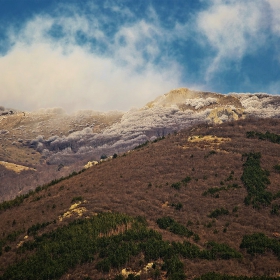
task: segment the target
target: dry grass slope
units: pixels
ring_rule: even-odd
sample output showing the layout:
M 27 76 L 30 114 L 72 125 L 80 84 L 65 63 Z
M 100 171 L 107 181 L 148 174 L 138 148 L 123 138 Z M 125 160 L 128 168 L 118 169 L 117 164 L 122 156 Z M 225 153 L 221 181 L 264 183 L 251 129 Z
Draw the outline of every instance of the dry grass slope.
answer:
M 135 217 L 139 215 L 146 217 L 149 227 L 161 233 L 164 240 L 177 241 L 187 240 L 203 248 L 208 241 L 225 243 L 243 254 L 243 259 L 215 260 L 182 259 L 187 277 L 191 279 L 208 272 L 218 272 L 223 274 L 255 276 L 262 275 L 279 276 L 280 262 L 272 252 L 268 251 L 260 255 L 252 256 L 239 247 L 245 234 L 261 232 L 271 238 L 280 232 L 279 216 L 270 214 L 271 208 L 265 207 L 258 210 L 243 203 L 247 193 L 241 180 L 244 162 L 243 153 L 261 152 L 261 167 L 270 172 L 268 190 L 274 194 L 280 191 L 280 175 L 273 167 L 280 163 L 280 144 L 246 138 L 246 131 L 274 132 L 280 135 L 280 119 L 250 119 L 216 125 L 201 125 L 192 129 L 169 135 L 162 140 L 148 145 L 92 167 L 78 175 L 63 181 L 29 197 L 20 205 L 0 213 L 0 235 L 4 238 L 13 232 L 21 232 L 15 241 L 7 243 L 11 248 L 8 252 L 4 252 L 0 258 L 0 273 L 4 272 L 7 266 L 19 258 L 15 248 L 24 237 L 28 228 L 37 223 L 56 221 L 44 229 L 40 233 L 65 225 L 79 216 L 86 218 L 100 212 L 121 212 Z M 165 216 L 171 217 L 176 221 L 186 226 L 201 238 L 195 242 L 193 238 L 183 237 L 157 227 L 156 220 Z M 62 279 L 82 279 L 86 275 L 92 279 L 98 279 L 96 270 L 92 264 L 81 264 L 70 270 Z M 67 212 L 77 197 L 83 198 L 78 207 L 84 211 L 58 219 Z M 229 214 L 210 218 L 209 213 L 222 208 L 227 209 Z M 214 195 L 202 195 L 210 188 L 227 186 Z M 192 179 L 185 185 L 182 180 L 188 176 Z M 182 204 L 179 211 L 171 205 Z M 105 272 L 104 279 L 113 279 Z M 273 203 L 280 204 L 278 197 Z M 241 188 L 228 187 L 234 184 Z M 111 274 L 118 273 L 115 269 Z

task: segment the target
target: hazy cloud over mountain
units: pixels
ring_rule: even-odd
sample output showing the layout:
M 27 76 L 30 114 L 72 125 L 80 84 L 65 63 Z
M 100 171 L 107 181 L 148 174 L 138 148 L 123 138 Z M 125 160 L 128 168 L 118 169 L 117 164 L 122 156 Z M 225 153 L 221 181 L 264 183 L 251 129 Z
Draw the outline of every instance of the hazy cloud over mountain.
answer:
M 278 17 L 280 7 L 278 1 L 272 0 L 243 1 L 239 0 L 222 1 L 218 0 L 204 1 L 189 4 L 185 1 L 159 3 L 158 1 L 129 2 L 119 1 L 55 1 L 37 2 L 26 0 L 16 7 L 8 1 L 4 1 L 0 14 L 0 85 L 0 105 L 25 110 L 33 110 L 42 107 L 62 107 L 68 110 L 84 109 L 105 110 L 117 109 L 126 110 L 133 106 L 142 106 L 157 96 L 181 85 L 196 89 L 204 89 L 220 92 L 242 91 L 279 93 L 279 61 L 280 23 Z

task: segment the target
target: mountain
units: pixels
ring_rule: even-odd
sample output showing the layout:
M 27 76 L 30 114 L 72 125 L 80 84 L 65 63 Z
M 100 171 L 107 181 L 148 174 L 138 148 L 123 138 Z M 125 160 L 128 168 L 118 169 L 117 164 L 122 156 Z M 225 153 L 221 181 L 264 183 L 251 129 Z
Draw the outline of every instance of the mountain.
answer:
M 0 116 L 0 174 L 1 178 L 0 185 L 0 198 L 5 199 L 12 198 L 19 194 L 27 192 L 35 186 L 45 183 L 54 178 L 64 176 L 77 169 L 81 169 L 87 159 L 85 155 L 80 163 L 78 156 L 72 160 L 70 164 L 66 165 L 64 160 L 63 164 L 51 165 L 47 158 L 48 150 L 42 150 L 38 144 L 41 139 L 49 139 L 49 143 L 58 136 L 69 135 L 73 136 L 85 128 L 91 131 L 91 133 L 99 133 L 106 127 L 111 125 L 115 122 L 119 121 L 123 113 L 119 112 L 110 112 L 106 113 L 90 111 L 82 111 L 71 114 L 67 114 L 60 108 L 55 108 L 51 109 L 43 109 L 33 112 L 16 112 L 11 114 Z M 18 172 L 14 172 L 15 166 L 21 166 L 26 168 Z
M 280 102 L 280 97 L 261 93 L 251 94 L 239 94 L 233 93 L 225 95 L 216 93 L 197 91 L 181 88 L 160 96 L 140 109 L 133 109 L 127 112 L 104 112 L 82 111 L 72 114 L 67 114 L 60 108 L 48 109 L 43 109 L 36 112 L 19 112 L 11 109 L 13 113 L 0 117 L 0 133 L 1 137 L 0 158 L 0 169 L 3 179 L 0 185 L 0 192 L 2 199 L 9 199 L 18 194 L 26 193 L 36 185 L 41 185 L 52 179 L 59 178 L 65 176 L 73 171 L 82 169 L 89 161 L 99 161 L 101 157 L 106 158 L 132 149 L 138 145 L 200 123 L 219 123 L 252 117 L 265 118 L 279 118 L 280 114 L 279 106 Z M 13 170 L 6 170 L 7 162 L 31 168 L 16 174 Z
M 258 118 L 252 116 L 224 123 L 202 122 L 184 130 L 169 133 L 141 144 L 129 152 L 121 153 L 108 160 L 40 187 L 28 194 L 0 204 L 0 221 L 2 254 L 0 258 L 0 279 L 219 279 L 246 279 L 240 276 L 256 277 L 252 279 L 272 279 L 279 276 L 280 263 L 279 258 L 280 163 L 279 156 L 280 133 L 279 128 L 280 120 L 276 118 Z M 150 104 L 137 112 L 150 110 L 158 106 Z M 258 102 L 267 102 L 266 98 L 261 95 Z M 112 127 L 120 127 L 123 119 Z M 163 102 L 158 98 L 154 103 Z

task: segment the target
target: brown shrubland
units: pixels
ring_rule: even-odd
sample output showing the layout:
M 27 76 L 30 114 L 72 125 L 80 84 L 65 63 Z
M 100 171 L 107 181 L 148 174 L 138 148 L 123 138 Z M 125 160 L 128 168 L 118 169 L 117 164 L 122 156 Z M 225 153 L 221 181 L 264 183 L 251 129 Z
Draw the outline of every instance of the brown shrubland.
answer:
M 207 125 L 200 125 L 191 130 L 182 131 L 174 135 L 169 135 L 163 140 L 149 144 L 141 149 L 132 151 L 124 156 L 120 155 L 116 158 L 92 167 L 78 175 L 54 185 L 26 199 L 21 205 L 1 212 L 0 219 L 1 238 L 16 230 L 25 230 L 11 246 L 13 250 L 0 256 L 1 274 L 7 266 L 20 257 L 15 253 L 17 243 L 24 238 L 27 229 L 34 224 L 56 220 L 57 224 L 51 224 L 47 230 L 53 229 L 67 223 L 76 218 L 75 214 L 59 223 L 58 217 L 67 211 L 71 205 L 74 197 L 82 196 L 84 201 L 79 206 L 87 208 L 84 217 L 100 212 L 109 211 L 126 213 L 133 216 L 145 216 L 148 222 L 149 227 L 159 231 L 165 240 L 176 241 L 187 240 L 194 243 L 193 238 L 181 237 L 164 230 L 158 228 L 156 221 L 159 217 L 168 216 L 185 225 L 190 222 L 188 228 L 199 235 L 201 239 L 196 243 L 203 248 L 206 241 L 213 241 L 226 244 L 242 252 L 244 256 L 244 260 L 184 260 L 186 275 L 190 278 L 212 271 L 233 275 L 270 275 L 275 276 L 280 270 L 279 260 L 271 252 L 253 257 L 249 256 L 246 251 L 239 248 L 244 234 L 251 234 L 257 232 L 263 232 L 269 237 L 273 237 L 273 233 L 280 232 L 279 216 L 269 214 L 271 207 L 264 207 L 260 209 L 255 209 L 250 205 L 245 207 L 244 200 L 247 192 L 241 180 L 245 160 L 241 155 L 251 152 L 260 152 L 262 156 L 261 161 L 261 167 L 271 172 L 269 178 L 271 182 L 267 189 L 273 193 L 280 191 L 280 174 L 274 171 L 273 166 L 280 163 L 280 145 L 266 141 L 246 138 L 246 131 L 256 130 L 262 132 L 269 131 L 280 135 L 280 120 L 260 119 L 251 119 L 213 126 Z M 205 135 L 210 135 L 231 139 L 215 145 L 209 145 L 209 141 L 190 142 L 187 137 L 194 136 L 200 136 L 202 140 Z M 92 275 L 96 272 L 90 264 L 84 264 L 72 269 L 69 273 L 74 280 L 79 275 Z M 202 194 L 210 188 L 226 186 L 236 184 L 241 188 L 232 188 L 220 191 L 218 197 Z M 218 208 L 224 208 L 229 210 L 229 215 L 220 216 L 216 218 L 208 218 L 209 213 Z M 192 179 L 186 184 L 181 183 L 179 190 L 170 186 L 181 181 L 188 176 Z M 172 203 L 182 203 L 182 209 L 178 210 L 171 206 Z M 280 204 L 279 198 L 274 202 Z

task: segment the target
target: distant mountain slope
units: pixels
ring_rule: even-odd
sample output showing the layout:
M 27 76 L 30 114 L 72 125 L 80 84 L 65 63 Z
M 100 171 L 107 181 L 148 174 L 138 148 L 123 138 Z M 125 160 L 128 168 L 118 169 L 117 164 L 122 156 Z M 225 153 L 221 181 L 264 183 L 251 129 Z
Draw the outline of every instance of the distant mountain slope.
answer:
M 278 276 L 280 267 L 278 246 L 280 233 L 279 219 L 280 201 L 280 165 L 278 136 L 280 137 L 280 120 L 251 118 L 220 124 L 201 124 L 184 131 L 171 134 L 140 146 L 136 149 L 94 166 L 77 175 L 73 174 L 66 179 L 55 182 L 37 190 L 25 198 L 0 205 L 0 222 L 2 251 L 0 273 L 6 279 L 18 279 L 21 272 L 36 273 L 38 279 L 49 272 L 49 279 L 127 279 L 129 273 L 137 274 L 140 270 L 141 279 L 185 279 L 192 279 L 210 272 L 240 276 Z M 208 275 L 205 279 L 221 279 L 216 275 Z M 111 213 L 125 213 L 132 218 L 116 215 Z M 96 213 L 108 213 L 108 219 L 101 215 L 96 217 Z M 147 219 L 147 225 L 143 220 L 139 215 Z M 17 263 L 14 267 L 6 268 Z
M 101 133 L 96 133 L 87 127 L 83 131 L 72 133 L 67 136 L 56 136 L 49 138 L 33 140 L 35 148 L 45 155 L 51 164 L 68 164 L 73 160 L 78 158 L 81 159 L 86 154 L 90 153 L 95 160 L 100 158 L 102 154 L 111 155 L 128 150 L 154 137 L 164 136 L 171 132 L 180 130 L 202 122 L 213 123 L 222 123 L 226 121 L 231 121 L 250 116 L 259 117 L 269 117 L 280 118 L 280 113 L 279 106 L 280 96 L 272 96 L 265 94 L 237 94 L 225 95 L 214 93 L 194 91 L 186 89 L 178 89 L 159 97 L 153 101 L 147 104 L 144 108 L 131 110 L 124 114 L 119 121 L 111 125 L 107 125 Z
M 98 160 L 102 157 L 110 156 L 130 150 L 138 145 L 176 131 L 202 123 L 222 123 L 250 117 L 271 118 L 280 118 L 280 96 L 274 96 L 260 93 L 254 94 L 238 94 L 234 93 L 226 95 L 222 94 L 189 90 L 185 88 L 173 90 L 155 99 L 142 108 L 131 110 L 125 113 L 121 112 L 111 112 L 105 113 L 89 111 L 82 111 L 75 114 L 67 114 L 61 109 L 43 109 L 36 112 L 26 113 L 17 113 L 0 117 L 0 138 L 1 143 L 0 150 L 0 160 L 39 168 L 46 171 L 47 176 L 38 177 L 38 180 L 27 183 L 27 179 L 22 181 L 21 188 L 14 186 L 14 193 L 30 189 L 32 185 L 44 184 L 46 178 L 54 178 L 67 174 L 69 168 L 73 170 L 80 168 L 89 161 Z M 3 191 L 3 187 L 0 182 L 0 194 L 2 188 L 2 198 L 8 190 Z
M 20 193 L 24 193 L 38 185 L 45 183 L 51 179 L 69 174 L 73 170 L 82 168 L 87 159 L 83 158 L 81 163 L 76 157 L 70 161 L 70 165 L 65 166 L 65 162 L 52 166 L 46 163 L 47 153 L 37 146 L 38 140 L 59 137 L 66 137 L 70 134 L 75 135 L 75 132 L 87 128 L 92 132 L 98 133 L 119 120 L 123 113 L 119 112 L 110 112 L 106 113 L 90 111 L 82 111 L 72 114 L 67 114 L 60 108 L 43 109 L 33 112 L 17 112 L 10 114 L 0 116 L 0 160 L 9 163 L 17 164 L 32 168 L 36 168 L 36 175 L 31 172 L 24 171 L 19 174 L 14 173 L 4 168 L 0 168 L 2 180 L 0 180 L 0 200 L 11 198 Z

